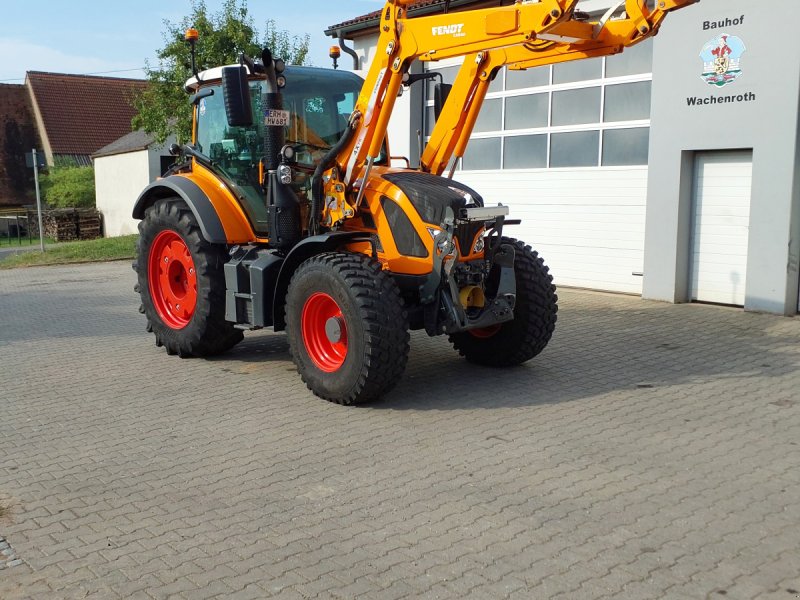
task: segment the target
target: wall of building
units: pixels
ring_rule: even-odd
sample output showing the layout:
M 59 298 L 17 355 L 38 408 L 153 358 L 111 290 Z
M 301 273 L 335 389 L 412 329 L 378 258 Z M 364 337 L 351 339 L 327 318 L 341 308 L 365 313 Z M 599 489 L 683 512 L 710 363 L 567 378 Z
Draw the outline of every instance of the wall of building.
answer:
M 747 0 L 705 0 L 669 16 L 655 43 L 643 297 L 676 302 L 690 301 L 690 235 L 692 223 L 692 189 L 694 154 L 700 151 L 753 149 L 753 162 L 745 300 L 745 309 L 794 315 L 798 300 L 798 264 L 800 260 L 800 199 L 797 170 L 800 39 L 796 30 L 800 15 L 800 7 L 796 0 L 774 0 L 764 5 Z M 722 87 L 710 85 L 701 77 L 706 69 L 700 56 L 703 46 L 722 34 L 739 37 L 747 47 L 741 58 L 741 73 L 737 80 Z
M 523 225 L 509 228 L 508 234 L 522 239 L 539 251 L 551 269 L 556 284 L 636 294 L 641 293 L 646 199 L 652 43 L 648 41 L 620 55 L 522 71 L 501 71 L 491 86 L 463 160 L 459 163 L 454 177 L 474 187 L 488 203 L 509 205 L 513 217 L 523 219 Z M 459 70 L 458 61 L 430 63 L 428 69 L 442 73 L 446 82 L 452 82 Z M 433 119 L 432 95 L 430 91 L 425 102 L 427 115 L 426 133 L 431 131 Z
M 133 206 L 138 196 L 145 187 L 159 175 L 152 170 L 152 157 L 158 153 L 146 150 L 95 158 L 96 206 L 103 213 L 105 237 L 112 237 L 138 233 L 138 222 L 131 217 Z
M 505 172 L 459 172 L 456 177 L 481 193 L 487 205 L 505 204 L 511 207 L 511 218 L 522 220 L 522 224 L 506 227 L 504 234 L 524 241 L 538 251 L 549 267 L 557 285 L 580 287 L 634 294 L 641 293 L 647 184 L 647 167 L 536 170 Z
M 37 135 L 27 89 L 22 85 L 14 85 L 0 84 L 0 205 L 21 205 L 35 202 L 33 174 L 33 170 L 26 165 L 25 154 L 29 154 L 32 149 L 41 147 Z

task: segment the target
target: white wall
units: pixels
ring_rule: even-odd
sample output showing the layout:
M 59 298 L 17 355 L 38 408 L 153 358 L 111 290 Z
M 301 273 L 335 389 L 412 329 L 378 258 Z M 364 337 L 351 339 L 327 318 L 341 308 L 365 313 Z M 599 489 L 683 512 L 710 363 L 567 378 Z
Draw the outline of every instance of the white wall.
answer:
M 151 181 L 151 172 L 149 160 L 150 151 L 142 150 L 135 152 L 96 158 L 94 163 L 95 167 L 96 201 L 98 210 L 103 213 L 105 236 L 112 237 L 137 233 L 138 222 L 132 218 L 131 213 L 135 202 L 141 192 Z
M 171 137 L 163 146 L 153 144 L 149 149 L 97 158 L 94 160 L 97 208 L 103 213 L 105 237 L 113 237 L 138 233 L 138 221 L 131 217 L 134 204 L 145 187 L 161 176 L 161 157 L 167 155 L 166 147 L 175 141 Z
M 647 167 L 604 167 L 599 168 L 497 171 L 458 171 L 453 178 L 469 185 L 482 195 L 487 205 L 501 203 L 510 206 L 510 219 L 522 219 L 522 225 L 507 227 L 503 233 L 524 241 L 538 251 L 551 269 L 556 285 L 584 287 L 601 290 L 640 294 L 642 289 L 642 276 L 632 274 L 643 272 L 644 227 L 647 192 Z

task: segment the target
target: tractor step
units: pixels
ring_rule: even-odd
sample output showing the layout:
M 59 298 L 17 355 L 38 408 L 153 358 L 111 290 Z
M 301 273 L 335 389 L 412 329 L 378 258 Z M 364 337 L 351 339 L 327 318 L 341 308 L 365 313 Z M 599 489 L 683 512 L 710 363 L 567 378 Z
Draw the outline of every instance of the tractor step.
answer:
M 267 250 L 253 246 L 241 246 L 232 249 L 230 259 L 224 266 L 226 289 L 225 320 L 235 324 L 235 328 L 246 330 L 259 329 L 273 324 L 272 309 L 275 283 L 284 259 Z

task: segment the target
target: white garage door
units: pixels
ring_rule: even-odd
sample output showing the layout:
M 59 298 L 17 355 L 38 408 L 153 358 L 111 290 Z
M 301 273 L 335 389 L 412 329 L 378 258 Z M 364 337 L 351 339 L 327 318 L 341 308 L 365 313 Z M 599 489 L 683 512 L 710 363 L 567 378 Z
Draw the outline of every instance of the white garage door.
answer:
M 692 276 L 691 287 L 693 300 L 744 306 L 752 172 L 752 151 L 699 152 L 695 157 L 694 206 L 692 237 Z

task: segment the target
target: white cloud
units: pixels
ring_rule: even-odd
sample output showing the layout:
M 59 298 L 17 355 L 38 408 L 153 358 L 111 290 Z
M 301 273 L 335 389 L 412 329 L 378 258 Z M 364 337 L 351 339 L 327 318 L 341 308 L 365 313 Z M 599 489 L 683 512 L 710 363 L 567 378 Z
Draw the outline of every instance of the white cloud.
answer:
M 0 39 L 0 55 L 3 59 L 0 69 L 0 81 L 13 79 L 18 81 L 12 81 L 7 83 L 22 82 L 26 71 L 45 71 L 78 74 L 114 71 L 125 71 L 109 74 L 114 76 L 127 77 L 143 77 L 144 73 L 140 69 L 144 62 L 136 61 L 124 62 L 108 60 L 101 57 L 73 55 L 49 47 L 20 40 L 8 39 Z M 127 69 L 138 69 L 132 72 Z

